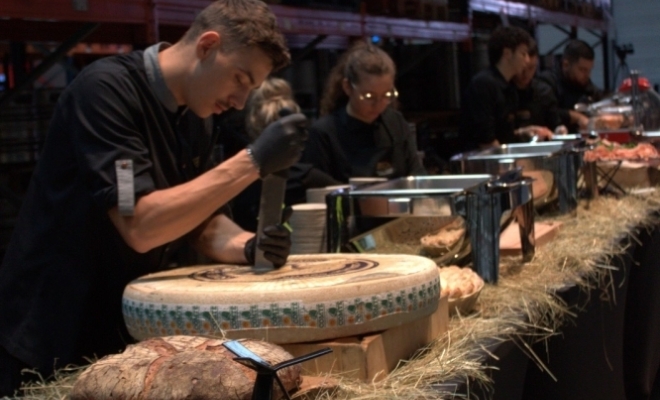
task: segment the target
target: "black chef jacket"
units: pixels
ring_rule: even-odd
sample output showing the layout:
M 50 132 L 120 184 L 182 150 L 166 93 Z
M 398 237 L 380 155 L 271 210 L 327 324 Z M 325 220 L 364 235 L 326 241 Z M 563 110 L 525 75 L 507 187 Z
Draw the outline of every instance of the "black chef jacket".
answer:
M 561 123 L 556 99 L 549 85 L 535 77 L 530 83 L 528 87 L 524 89 L 517 88 L 518 103 L 518 107 L 515 113 L 515 127 L 518 128 L 532 125 L 543 126 L 553 130 Z
M 496 67 L 490 67 L 476 74 L 472 79 L 461 101 L 461 111 L 459 133 L 464 144 L 464 150 L 474 150 L 482 144 L 488 144 L 496 140 L 501 144 L 516 142 L 520 140 L 514 133 L 515 113 L 518 102 L 517 93 L 515 89 L 502 75 Z
M 82 357 L 119 352 L 130 340 L 122 316 L 122 295 L 125 285 L 133 279 L 163 267 L 175 243 L 140 254 L 126 244 L 107 215 L 108 210 L 117 205 L 116 159 L 133 160 L 135 198 L 182 183 L 210 168 L 214 140 L 205 121 L 177 107 L 174 98 L 165 85 L 157 61 L 157 49 L 152 47 L 146 50 L 101 59 L 83 69 L 60 97 L 50 125 L 43 151 L 31 181 L 0 271 L 0 344 L 15 357 L 39 369 L 45 376 L 56 367 L 61 367 L 68 363 L 85 363 Z
M 574 109 L 575 104 L 582 102 L 588 103 L 598 101 L 603 98 L 603 92 L 590 81 L 586 86 L 579 86 L 565 78 L 560 67 L 554 68 L 556 69 L 543 71 L 538 78 L 550 86 L 558 102 L 558 112 L 561 124 L 565 125 L 569 130 L 569 132 L 579 132 L 579 127 L 575 124 L 571 124 L 569 111 Z
M 346 109 L 343 105 L 332 113 L 321 118 L 313 123 L 309 129 L 309 137 L 301 161 L 307 163 L 328 174 L 337 181 L 347 183 L 350 177 L 383 177 L 388 179 L 414 175 L 422 175 L 426 173 L 417 152 L 416 141 L 407 123 L 400 112 L 388 107 L 374 123 L 368 124 L 348 115 Z

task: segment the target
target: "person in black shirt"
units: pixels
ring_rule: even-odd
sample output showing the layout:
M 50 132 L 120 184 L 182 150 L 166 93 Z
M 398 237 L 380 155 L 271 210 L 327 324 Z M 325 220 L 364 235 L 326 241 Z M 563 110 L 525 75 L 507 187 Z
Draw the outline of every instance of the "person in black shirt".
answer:
M 560 123 L 566 126 L 570 132 L 577 132 L 587 127 L 588 117 L 574 109 L 575 104 L 583 102 L 594 102 L 602 99 L 603 95 L 602 91 L 594 85 L 590 78 L 595 56 L 593 49 L 585 41 L 574 39 L 567 44 L 564 50 L 561 62 L 556 68 L 542 72 L 538 77 L 551 87 L 558 102 Z
M 309 139 L 301 160 L 328 174 L 337 181 L 347 183 L 351 177 L 381 177 L 387 179 L 426 173 L 417 152 L 416 140 L 402 114 L 392 108 L 392 104 L 398 96 L 394 83 L 396 69 L 393 61 L 383 50 L 369 43 L 359 41 L 344 54 L 329 75 L 321 105 L 321 117 L 310 126 Z
M 276 28 L 276 18 L 261 0 L 217 0 L 200 12 L 186 34 L 175 44 L 160 43 L 142 51 L 100 59 L 82 70 L 59 98 L 40 159 L 34 173 L 5 256 L 0 267 L 0 397 L 13 394 L 22 379 L 21 368 L 35 368 L 45 378 L 57 367 L 86 363 L 85 357 L 99 357 L 120 351 L 131 341 L 122 317 L 122 293 L 127 283 L 138 277 L 170 266 L 170 255 L 187 242 L 201 254 L 219 263 L 254 263 L 255 235 L 239 228 L 223 212 L 223 205 L 260 176 L 288 168 L 300 158 L 306 135 L 304 114 L 292 114 L 267 127 L 255 143 L 217 166 L 212 156 L 217 138 L 212 133 L 211 115 L 233 108 L 242 108 L 251 90 L 259 86 L 272 71 L 286 65 L 291 60 L 282 35 Z M 280 223 L 259 231 L 261 248 L 275 265 L 283 265 L 290 250 L 290 234 Z
M 536 136 L 539 141 L 552 139 L 552 132 L 560 123 L 558 115 L 557 102 L 551 88 L 545 83 L 536 77 L 539 59 L 537 43 L 532 39 L 528 53 L 530 59 L 528 64 L 521 72 L 513 77 L 512 82 L 517 91 L 518 107 L 515 113 L 515 120 L 516 134 L 526 137 Z
M 531 37 L 525 30 L 515 27 L 499 27 L 492 34 L 488 43 L 488 54 L 490 66 L 473 77 L 461 101 L 461 112 L 459 133 L 464 144 L 464 150 L 471 150 L 508 143 L 521 141 L 514 133 L 514 114 L 518 104 L 516 90 L 510 83 L 514 75 L 519 74 L 529 61 L 528 50 Z

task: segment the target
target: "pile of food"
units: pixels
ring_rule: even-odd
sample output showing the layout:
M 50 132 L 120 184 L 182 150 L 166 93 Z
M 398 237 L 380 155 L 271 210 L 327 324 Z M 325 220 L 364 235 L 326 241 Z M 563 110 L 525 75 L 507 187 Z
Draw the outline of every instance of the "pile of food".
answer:
M 470 295 L 481 289 L 485 283 L 470 267 L 449 266 L 440 268 L 441 290 L 441 296 L 448 295 L 450 300 L 459 298 Z
M 600 115 L 592 118 L 591 124 L 595 130 L 602 130 L 607 131 L 619 129 L 623 128 L 631 124 L 630 123 L 629 119 L 626 115 L 620 114 L 606 114 L 604 115 Z
M 593 149 L 585 151 L 584 160 L 588 162 L 601 161 L 619 161 L 623 160 L 630 161 L 646 161 L 652 159 L 660 158 L 658 151 L 652 144 L 646 143 L 631 143 L 621 144 L 605 140 L 601 140 L 596 143 Z
M 454 313 L 459 310 L 462 313 L 468 313 L 474 306 L 480 292 L 484 286 L 484 280 L 468 267 L 449 266 L 440 268 L 441 292 L 441 297 L 447 295 L 449 299 L 449 305 L 450 313 Z
M 463 219 L 459 217 L 437 231 L 425 235 L 420 238 L 420 243 L 429 254 L 434 255 L 439 255 L 448 251 L 460 242 L 463 238 L 466 232 Z

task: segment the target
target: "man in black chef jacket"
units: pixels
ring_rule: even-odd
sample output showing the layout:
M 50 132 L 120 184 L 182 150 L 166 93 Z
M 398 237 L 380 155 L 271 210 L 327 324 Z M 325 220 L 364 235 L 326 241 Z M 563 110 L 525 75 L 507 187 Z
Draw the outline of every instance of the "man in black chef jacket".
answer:
M 488 49 L 489 67 L 475 75 L 472 79 L 461 101 L 461 111 L 460 134 L 466 151 L 519 141 L 514 132 L 514 116 L 518 103 L 516 90 L 510 83 L 513 76 L 520 73 L 529 62 L 528 52 L 531 36 L 523 29 L 516 27 L 500 27 L 494 31 L 488 43 Z
M 242 109 L 250 92 L 259 86 L 271 72 L 286 65 L 291 59 L 283 36 L 276 27 L 276 18 L 265 3 L 257 0 L 216 0 L 199 12 L 189 30 L 175 44 L 158 43 L 143 51 L 103 58 L 84 68 L 62 93 L 49 126 L 48 134 L 0 270 L 0 397 L 12 394 L 22 381 L 35 375 L 21 375 L 21 368 L 35 369 L 44 377 L 69 363 L 86 364 L 85 358 L 120 352 L 131 340 L 122 317 L 122 294 L 126 284 L 142 275 L 170 267 L 171 256 L 188 245 L 215 262 L 238 264 L 254 263 L 255 234 L 241 229 L 222 210 L 229 200 L 261 176 L 289 168 L 299 159 L 306 138 L 304 114 L 291 114 L 268 126 L 254 143 L 218 165 L 212 156 L 219 140 L 212 131 L 211 116 L 233 108 Z M 284 265 L 291 245 L 288 231 L 279 223 L 259 231 L 259 247 L 275 266 Z
M 576 104 L 582 102 L 593 102 L 602 99 L 603 95 L 602 91 L 594 85 L 590 78 L 594 63 L 595 55 L 591 46 L 582 40 L 574 39 L 567 44 L 563 53 L 561 63 L 551 70 L 543 71 L 538 77 L 551 87 L 558 102 L 560 123 L 566 126 L 571 133 L 587 127 L 589 117 L 573 109 Z
M 536 76 L 539 60 L 538 47 L 533 39 L 529 49 L 529 62 L 522 72 L 513 77 L 512 82 L 516 89 L 518 100 L 518 106 L 515 113 L 515 120 L 516 134 L 528 138 L 536 136 L 539 141 L 551 139 L 553 131 L 560 123 L 557 106 L 557 101 L 553 93 L 552 88 Z

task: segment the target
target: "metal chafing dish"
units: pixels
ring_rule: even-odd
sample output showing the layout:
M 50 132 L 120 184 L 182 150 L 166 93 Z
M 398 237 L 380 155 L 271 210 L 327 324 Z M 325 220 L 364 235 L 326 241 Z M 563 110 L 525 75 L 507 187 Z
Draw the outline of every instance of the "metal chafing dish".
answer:
M 520 170 L 515 170 L 498 177 L 487 174 L 471 175 L 442 175 L 400 178 L 381 183 L 339 189 L 326 195 L 327 213 L 328 252 L 360 251 L 360 247 L 369 246 L 364 232 L 377 230 L 385 223 L 404 217 L 417 217 L 421 218 L 461 216 L 465 219 L 472 253 L 472 266 L 485 281 L 497 283 L 499 268 L 499 240 L 501 220 L 509 214 L 517 219 L 520 229 L 524 261 L 530 261 L 534 253 L 534 213 L 531 190 L 531 180 L 523 178 Z M 351 246 L 351 241 L 361 235 L 364 240 L 361 246 Z M 374 228 L 374 223 L 380 224 Z
M 638 71 L 632 70 L 629 78 L 625 80 L 614 94 L 599 101 L 589 104 L 579 103 L 574 106 L 576 110 L 589 116 L 589 123 L 586 132 L 590 137 L 625 143 L 636 137 L 644 136 L 644 131 L 657 131 L 660 127 L 660 95 L 654 91 L 648 79 L 639 76 Z
M 552 141 L 559 141 L 561 142 L 576 141 L 578 142 L 583 140 L 586 138 L 585 135 L 579 134 L 556 134 L 549 140 Z
M 660 147 L 660 131 L 645 131 L 635 135 L 634 135 L 632 139 L 640 141 L 653 143 L 656 147 Z
M 619 195 L 625 194 L 635 190 L 645 190 L 649 187 L 660 185 L 660 158 L 628 159 L 619 159 L 615 158 L 600 160 L 585 160 L 583 167 L 585 185 L 588 197 L 593 198 L 597 197 L 601 192 Z M 623 146 L 633 146 L 638 143 L 648 143 L 660 150 L 660 131 L 636 131 L 619 135 L 615 141 Z M 594 150 L 601 140 L 608 137 L 594 136 L 587 143 L 587 150 Z
M 486 149 L 458 154 L 452 157 L 450 161 L 452 172 L 459 173 L 485 173 L 493 175 L 498 175 L 520 167 L 523 171 L 523 175 L 531 177 L 536 180 L 534 199 L 537 207 L 550 203 L 557 204 L 561 213 L 573 213 L 577 210 L 578 187 L 578 173 L 582 164 L 582 156 L 578 149 L 581 144 L 579 140 L 555 141 L 512 144 L 502 145 Z

